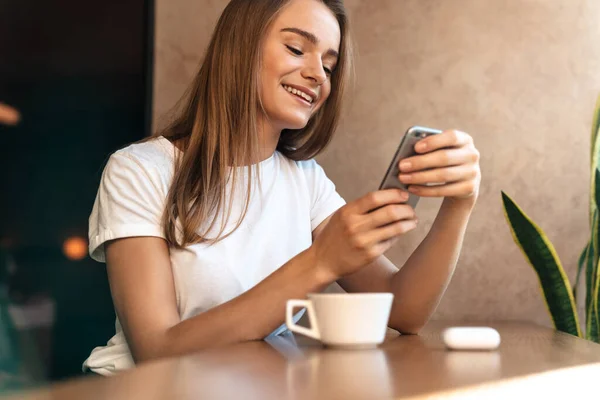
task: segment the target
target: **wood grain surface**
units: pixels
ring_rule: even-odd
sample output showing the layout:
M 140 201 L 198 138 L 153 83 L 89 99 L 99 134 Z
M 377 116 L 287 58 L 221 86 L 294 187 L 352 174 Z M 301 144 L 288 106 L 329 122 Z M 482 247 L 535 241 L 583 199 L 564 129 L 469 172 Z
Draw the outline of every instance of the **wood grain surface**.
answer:
M 487 323 L 500 331 L 502 342 L 497 351 L 446 351 L 440 334 L 449 323 L 431 322 L 421 334 L 406 336 L 390 331 L 384 343 L 379 348 L 368 350 L 339 350 L 327 348 L 312 340 L 290 335 L 266 341 L 243 343 L 209 350 L 190 356 L 146 364 L 111 378 L 94 377 L 78 379 L 10 397 L 28 399 L 223 399 L 368 399 L 391 398 L 401 399 L 472 398 L 522 398 L 531 396 L 572 394 L 574 387 L 583 391 L 596 390 L 595 377 L 600 376 L 600 345 L 533 324 L 515 322 Z

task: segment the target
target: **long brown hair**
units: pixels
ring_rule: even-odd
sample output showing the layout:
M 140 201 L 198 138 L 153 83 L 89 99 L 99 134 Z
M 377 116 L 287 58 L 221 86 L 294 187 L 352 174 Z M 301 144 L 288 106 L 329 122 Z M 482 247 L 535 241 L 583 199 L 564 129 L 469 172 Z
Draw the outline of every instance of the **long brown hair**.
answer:
M 201 67 L 181 103 L 181 109 L 171 124 L 156 134 L 177 143 L 184 151 L 177 154 L 173 179 L 166 201 L 163 223 L 167 242 L 178 249 L 196 243 L 214 243 L 228 236 L 239 227 L 248 210 L 253 174 L 250 161 L 255 160 L 258 153 L 259 94 L 261 51 L 264 37 L 272 22 L 290 0 L 232 0 L 224 10 L 213 33 Z M 283 131 L 276 149 L 291 160 L 308 160 L 320 153 L 329 144 L 340 117 L 342 100 L 348 79 L 352 72 L 352 45 L 349 36 L 347 14 L 342 0 L 321 0 L 337 18 L 341 31 L 340 54 L 337 66 L 331 76 L 331 95 L 303 129 Z M 248 181 L 243 211 L 234 229 L 224 235 L 225 226 L 231 214 L 233 193 L 227 203 L 227 182 L 232 179 L 232 191 L 236 189 L 237 167 L 247 165 Z M 226 217 L 222 219 L 218 235 L 212 238 L 206 237 L 218 222 L 224 210 Z

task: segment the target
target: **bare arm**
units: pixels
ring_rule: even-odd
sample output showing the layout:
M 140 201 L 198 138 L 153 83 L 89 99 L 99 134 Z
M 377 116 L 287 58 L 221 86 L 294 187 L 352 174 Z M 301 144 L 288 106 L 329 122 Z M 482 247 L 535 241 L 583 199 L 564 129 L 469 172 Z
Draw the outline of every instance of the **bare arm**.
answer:
M 366 267 L 353 274 L 341 278 L 339 281 L 344 290 L 360 292 L 385 291 L 393 292 L 395 296 L 389 323 L 391 327 L 405 333 L 417 333 L 427 322 L 435 310 L 453 274 L 462 247 L 465 231 L 473 208 L 477 199 L 481 178 L 479 163 L 479 153 L 469 135 L 461 131 L 449 130 L 441 134 L 424 139 L 416 145 L 415 149 L 419 154 L 408 159 L 400 164 L 401 173 L 399 179 L 409 186 L 409 191 L 424 197 L 443 197 L 444 201 L 430 232 L 399 271 L 387 258 L 381 256 Z M 428 183 L 438 183 L 429 187 Z
M 141 237 L 118 239 L 106 244 L 108 274 L 114 305 L 135 361 L 140 362 L 153 359 L 190 353 L 209 347 L 250 340 L 262 339 L 283 322 L 286 301 L 291 298 L 304 298 L 307 293 L 322 290 L 339 276 L 351 273 L 367 265 L 389 248 L 387 240 L 415 227 L 414 222 L 383 211 L 371 214 L 363 215 L 368 210 L 406 200 L 396 189 L 367 195 L 353 203 L 348 204 L 333 214 L 320 236 L 309 248 L 293 258 L 250 290 L 227 302 L 182 322 L 177 309 L 172 270 L 167 243 L 163 239 L 151 237 Z
M 389 322 L 390 327 L 404 333 L 417 333 L 427 322 L 435 311 L 450 281 L 457 263 L 471 210 L 468 206 L 460 206 L 445 201 L 430 231 L 400 270 L 383 255 L 368 266 L 348 277 L 342 278 L 339 282 L 344 289 L 350 292 L 391 292 L 395 295 Z
M 263 338 L 283 322 L 285 302 L 290 298 L 303 298 L 308 292 L 320 290 L 330 283 L 316 268 L 309 250 L 302 252 L 253 288 L 228 302 L 182 322 L 178 313 L 168 247 L 163 239 L 151 237 L 136 237 L 116 240 L 106 245 L 108 273 L 113 301 L 134 359 L 138 363 L 148 360 L 198 351 L 207 347 Z

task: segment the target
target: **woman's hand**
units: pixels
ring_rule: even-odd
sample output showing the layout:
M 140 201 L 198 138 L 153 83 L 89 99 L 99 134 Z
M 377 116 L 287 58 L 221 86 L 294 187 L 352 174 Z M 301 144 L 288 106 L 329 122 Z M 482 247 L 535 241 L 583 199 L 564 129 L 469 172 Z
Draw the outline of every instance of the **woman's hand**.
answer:
M 474 144 L 472 137 L 466 133 L 456 130 L 448 130 L 438 135 L 433 135 L 419 141 L 415 146 L 415 151 L 420 154 L 401 161 L 399 167 L 401 172 L 399 176 L 400 181 L 408 186 L 410 192 L 423 197 L 443 197 L 473 205 L 477 199 L 481 180 L 481 175 L 479 163 L 480 155 Z M 429 184 L 437 184 L 433 186 L 426 186 Z
M 10 125 L 14 125 L 18 123 L 20 119 L 20 116 L 17 110 L 3 103 L 0 103 L 0 124 Z
M 320 266 L 324 267 L 327 272 L 333 275 L 332 280 L 336 280 L 359 269 L 375 260 L 392 246 L 395 238 L 412 230 L 417 226 L 417 220 L 413 208 L 405 203 L 408 199 L 408 193 L 397 189 L 390 189 L 370 193 L 359 199 L 346 205 L 333 214 L 328 223 L 315 239 L 312 248 Z

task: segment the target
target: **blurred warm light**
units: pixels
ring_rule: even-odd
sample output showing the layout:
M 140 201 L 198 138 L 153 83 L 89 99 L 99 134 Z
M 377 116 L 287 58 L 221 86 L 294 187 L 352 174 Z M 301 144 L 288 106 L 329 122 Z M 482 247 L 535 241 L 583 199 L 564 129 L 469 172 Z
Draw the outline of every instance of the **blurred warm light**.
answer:
M 70 237 L 65 240 L 63 244 L 63 252 L 66 257 L 71 260 L 76 261 L 81 260 L 85 258 L 87 254 L 87 249 L 88 245 L 86 240 L 80 237 Z

